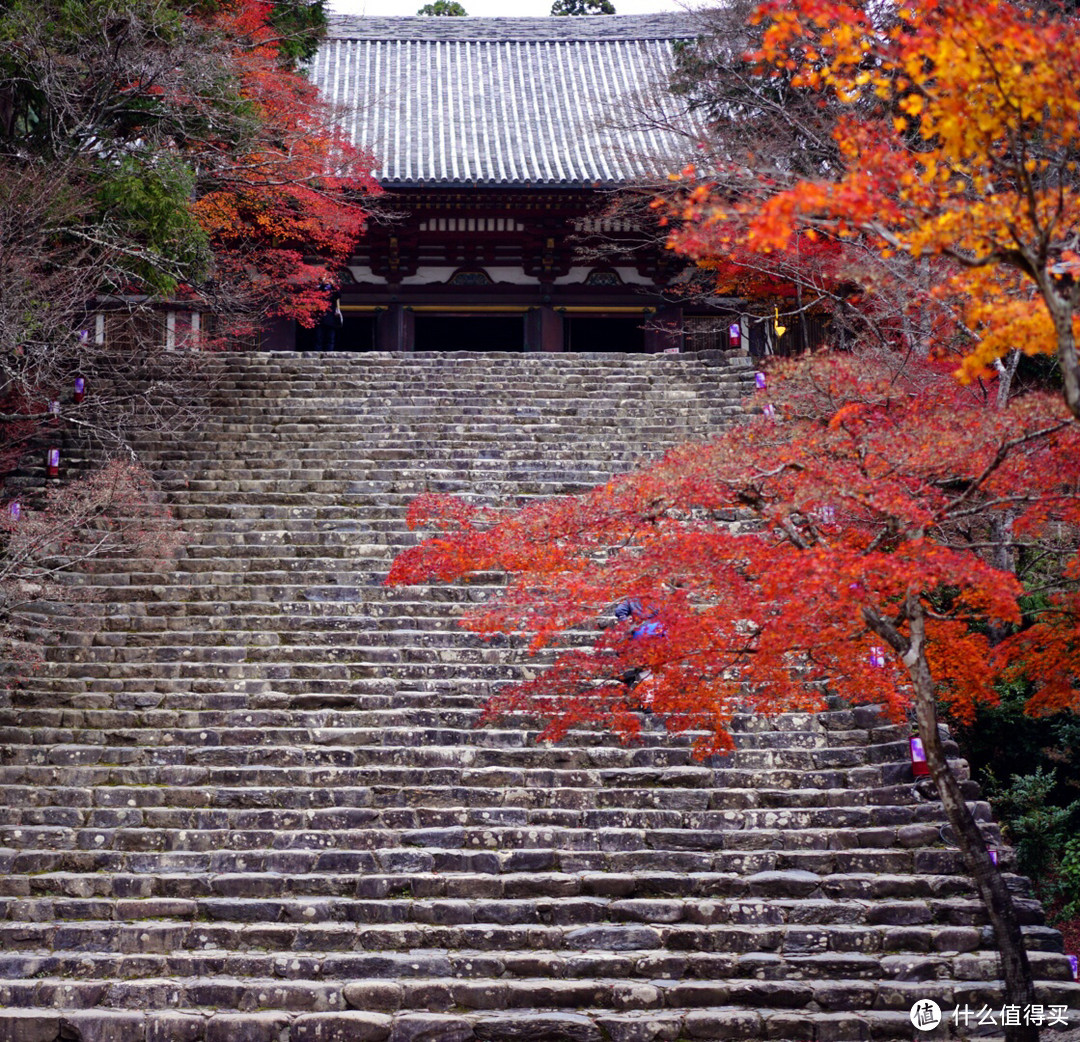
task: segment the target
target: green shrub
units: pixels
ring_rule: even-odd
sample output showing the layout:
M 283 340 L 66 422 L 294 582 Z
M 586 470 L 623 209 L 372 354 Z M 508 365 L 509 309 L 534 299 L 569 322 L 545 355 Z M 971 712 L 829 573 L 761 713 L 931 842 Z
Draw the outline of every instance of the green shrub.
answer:
M 1007 784 L 999 783 L 990 771 L 986 771 L 986 789 L 1009 839 L 1016 849 L 1018 866 L 1023 873 L 1038 881 L 1043 880 L 1060 865 L 1068 847 L 1080 821 L 1080 799 L 1061 807 L 1051 802 L 1051 796 L 1058 783 L 1057 770 L 1038 767 L 1034 773 L 1015 776 Z M 1080 844 L 1076 855 L 1080 858 Z
M 1080 837 L 1076 837 L 1066 842 L 1060 860 L 1054 885 L 1054 897 L 1062 903 L 1057 916 L 1058 920 L 1066 921 L 1080 916 Z

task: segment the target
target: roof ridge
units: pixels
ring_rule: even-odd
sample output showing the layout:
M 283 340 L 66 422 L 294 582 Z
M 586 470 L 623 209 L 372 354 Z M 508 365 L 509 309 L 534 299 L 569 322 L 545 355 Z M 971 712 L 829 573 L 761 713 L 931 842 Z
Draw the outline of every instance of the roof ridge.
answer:
M 331 39 L 366 39 L 423 41 L 486 40 L 505 42 L 536 42 L 560 40 L 575 41 L 684 39 L 697 34 L 694 15 L 680 12 L 663 12 L 651 14 L 600 15 L 581 17 L 542 16 L 538 17 L 497 16 L 434 17 L 426 16 L 391 16 L 375 17 L 348 15 L 329 16 L 328 35 Z

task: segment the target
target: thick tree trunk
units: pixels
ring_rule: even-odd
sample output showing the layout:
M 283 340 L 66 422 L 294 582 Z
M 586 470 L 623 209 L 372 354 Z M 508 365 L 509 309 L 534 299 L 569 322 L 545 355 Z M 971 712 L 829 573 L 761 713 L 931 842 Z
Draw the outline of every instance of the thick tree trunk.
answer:
M 981 832 L 964 798 L 959 785 L 947 762 L 938 730 L 936 707 L 933 698 L 916 697 L 916 713 L 931 775 L 967 865 L 993 927 L 1001 960 L 1006 1004 L 1023 1008 L 1030 1006 L 1035 1000 L 1033 979 L 1012 897 L 997 867 L 991 859 Z M 1033 1024 L 1004 1028 L 1006 1042 L 1037 1042 L 1040 1032 Z
M 1064 401 L 1074 417 L 1080 420 L 1080 364 L 1078 364 L 1076 344 L 1073 328 L 1073 301 L 1070 288 L 1070 294 L 1067 298 L 1047 286 L 1040 286 L 1054 325 L 1057 342 L 1058 366 L 1062 377 Z
M 1033 979 L 1019 922 L 1011 895 L 998 868 L 991 859 L 981 832 L 965 800 L 959 784 L 948 763 L 939 733 L 934 683 L 925 654 L 924 619 L 918 597 L 908 597 L 906 612 L 910 627 L 910 640 L 905 639 L 892 625 L 874 613 L 867 613 L 867 622 L 901 654 L 914 686 L 916 714 L 931 776 L 972 878 L 992 925 L 1001 962 L 1006 1004 L 1024 1009 L 1034 1003 L 1035 997 Z M 1036 1025 L 1004 1026 L 1005 1042 L 1038 1042 L 1039 1031 Z

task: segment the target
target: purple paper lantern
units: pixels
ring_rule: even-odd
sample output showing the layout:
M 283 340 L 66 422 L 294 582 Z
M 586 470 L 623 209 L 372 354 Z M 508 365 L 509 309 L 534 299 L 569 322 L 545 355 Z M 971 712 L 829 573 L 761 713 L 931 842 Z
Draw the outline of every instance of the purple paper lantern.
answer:
M 909 740 L 909 747 L 913 773 L 916 778 L 929 776 L 930 772 L 924 746 L 921 737 L 917 734 L 912 734 Z

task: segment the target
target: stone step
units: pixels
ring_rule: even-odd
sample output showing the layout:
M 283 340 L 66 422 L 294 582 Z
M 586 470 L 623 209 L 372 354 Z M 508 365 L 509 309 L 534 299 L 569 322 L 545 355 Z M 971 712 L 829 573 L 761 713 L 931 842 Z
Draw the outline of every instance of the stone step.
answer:
M 298 707 L 285 710 L 250 709 L 228 710 L 210 708 L 195 710 L 174 710 L 150 705 L 142 708 L 85 709 L 51 706 L 30 709 L 24 708 L 0 707 L 0 726 L 40 729 L 55 727 L 167 727 L 239 726 L 274 727 L 307 724 L 311 726 L 349 727 L 371 720 L 393 720 L 394 716 L 385 714 L 386 707 L 377 705 L 367 708 L 351 705 L 319 707 Z M 772 715 L 733 713 L 730 727 L 736 740 L 751 734 L 794 732 L 835 736 L 838 744 L 846 744 L 850 735 L 863 742 L 892 742 L 903 736 L 904 728 L 881 717 L 876 707 L 862 707 L 858 713 L 848 710 L 823 710 L 817 713 L 787 712 Z M 401 690 L 394 693 L 402 699 L 401 707 L 407 706 L 412 695 L 417 700 L 416 713 L 428 713 L 432 722 L 454 719 L 475 721 L 478 710 L 462 710 L 423 703 L 424 693 Z M 695 770 L 702 779 L 712 777 L 708 768 L 702 767 Z
M 521 745 L 535 743 L 540 732 L 532 718 L 517 714 L 479 728 L 482 717 L 480 708 L 429 709 L 421 705 L 413 708 L 306 711 L 194 711 L 177 720 L 177 714 L 155 709 L 142 714 L 112 710 L 70 712 L 66 719 L 57 709 L 55 725 L 42 721 L 47 711 L 25 711 L 37 721 L 19 720 L 15 711 L 0 711 L 17 719 L 10 724 L 0 719 L 0 741 L 12 748 L 66 745 L 157 746 L 161 741 L 178 746 L 284 745 L 305 744 L 328 746 L 443 744 Z M 806 749 L 867 748 L 871 740 L 890 759 L 894 743 L 904 740 L 888 732 L 871 737 L 864 731 L 803 731 L 792 729 L 742 732 L 735 738 L 736 750 L 793 748 Z M 579 727 L 568 733 L 573 743 L 584 745 L 608 744 L 618 740 L 610 731 Z M 644 745 L 660 740 L 680 744 L 699 735 L 694 732 L 667 735 L 660 726 L 644 729 L 637 740 Z
M 541 795 L 545 790 L 581 802 L 586 792 L 600 805 L 608 799 L 645 800 L 650 807 L 670 798 L 674 804 L 698 809 L 756 805 L 830 805 L 834 803 L 863 806 L 911 804 L 910 768 L 894 766 L 812 772 L 751 769 L 720 764 L 708 767 L 697 764 L 652 766 L 591 763 L 533 768 L 526 767 L 393 764 L 350 769 L 346 774 L 356 787 L 341 788 L 341 799 L 325 788 L 302 784 L 302 772 L 282 766 L 276 773 L 265 768 L 250 772 L 262 799 L 278 801 L 266 806 L 329 806 L 362 799 L 364 790 L 375 787 L 465 787 L 503 793 L 514 788 L 516 800 L 527 790 L 537 802 L 557 799 Z M 162 755 L 160 765 L 133 767 L 106 764 L 69 767 L 65 764 L 0 766 L 0 785 L 25 786 L 29 794 L 54 792 L 74 806 L 89 805 L 89 785 L 103 787 L 93 798 L 96 805 L 113 806 L 120 800 L 153 806 L 170 792 L 202 788 L 224 792 L 223 769 L 236 774 L 235 768 L 184 767 L 171 762 L 175 757 Z M 860 780 L 855 794 L 840 785 L 852 774 Z M 892 773 L 907 773 L 907 783 L 883 784 Z M 129 790 L 120 779 L 124 774 L 133 777 Z M 288 802 L 291 791 L 300 793 L 299 802 Z M 919 806 L 928 803 L 923 793 L 916 794 Z M 782 802 L 786 792 L 791 794 L 791 804 Z M 608 789 L 619 795 L 610 797 L 603 795 Z M 58 786 L 60 776 L 71 784 Z
M 347 748 L 364 746 L 469 745 L 518 747 L 535 744 L 541 732 L 521 719 L 478 728 L 480 710 L 451 714 L 426 709 L 424 722 L 410 719 L 411 714 L 398 710 L 387 712 L 360 712 L 303 726 L 297 721 L 250 720 L 229 726 L 202 721 L 185 726 L 92 726 L 56 728 L 0 725 L 0 741 L 13 752 L 12 762 L 22 762 L 18 757 L 45 746 L 75 749 L 82 746 L 137 747 L 166 745 L 199 749 L 207 747 L 305 746 Z M 834 732 L 787 730 L 742 732 L 736 740 L 737 750 L 770 749 L 867 749 L 866 732 Z M 681 746 L 701 735 L 702 731 L 670 734 L 659 728 L 649 728 L 636 738 L 640 744 L 670 743 Z M 588 746 L 619 743 L 618 737 L 605 729 L 575 728 L 570 736 L 575 745 Z M 881 750 L 892 759 L 892 744 Z M 894 745 L 904 739 L 893 737 Z
M 678 830 L 701 831 L 700 849 L 797 849 L 844 850 L 898 846 L 895 857 L 912 848 L 935 847 L 942 841 L 937 828 L 901 806 L 851 807 L 835 802 L 822 806 L 813 804 L 815 790 L 807 790 L 805 802 L 756 808 L 736 790 L 734 797 L 710 797 L 693 790 L 559 789 L 546 796 L 511 792 L 500 802 L 498 790 L 474 789 L 459 793 L 456 804 L 424 808 L 424 814 L 414 814 L 415 802 L 402 802 L 388 786 L 353 793 L 353 806 L 320 806 L 307 791 L 295 797 L 261 790 L 246 805 L 235 789 L 221 792 L 195 787 L 179 798 L 159 789 L 140 799 L 125 792 L 78 793 L 68 789 L 33 792 L 26 787 L 5 787 L 0 822 L 11 847 L 25 847 L 35 836 L 31 828 L 183 830 L 182 848 L 199 849 L 196 830 L 302 830 L 314 837 L 321 830 L 453 828 L 461 846 L 491 845 L 494 825 L 558 825 L 565 829 L 597 830 L 596 844 L 615 843 L 619 830 L 647 830 L 655 845 L 692 849 L 691 839 Z M 581 848 L 582 837 L 563 834 L 556 841 Z M 371 841 L 351 832 L 341 840 L 368 847 Z M 482 844 L 468 829 L 483 828 Z M 105 842 L 111 833 L 105 833 L 93 843 Z M 996 836 L 996 826 L 986 826 L 989 833 Z M 242 842 L 238 835 L 222 842 Z M 433 790 L 420 786 L 423 797 Z M 71 805 L 73 796 L 85 805 Z
M 533 947 L 625 947 L 629 937 L 635 947 L 670 947 L 674 950 L 773 952 L 788 943 L 795 952 L 825 951 L 827 941 L 842 950 L 890 951 L 901 939 L 899 928 L 944 929 L 927 950 L 970 950 L 984 946 L 980 931 L 987 919 L 975 896 L 916 900 L 857 897 L 859 880 L 821 893 L 817 900 L 779 904 L 771 914 L 754 895 L 777 892 L 785 874 L 803 882 L 798 871 L 757 873 L 724 886 L 714 883 L 715 897 L 694 899 L 663 897 L 615 898 L 583 896 L 579 877 L 569 874 L 561 881 L 526 874 L 437 880 L 438 890 L 462 893 L 462 897 L 431 897 L 423 876 L 385 896 L 391 880 L 372 874 L 346 888 L 346 897 L 332 892 L 293 896 L 281 893 L 282 881 L 255 871 L 238 875 L 221 874 L 210 897 L 181 897 L 193 920 L 173 922 L 175 912 L 162 919 L 160 900 L 146 903 L 153 920 L 127 921 L 138 909 L 123 901 L 32 896 L 19 903 L 30 914 L 25 921 L 0 923 L 5 947 L 139 951 L 117 946 L 120 933 L 144 930 L 162 938 L 147 951 L 189 947 L 237 950 L 266 941 L 260 928 L 284 923 L 274 944 L 319 947 L 316 925 L 337 924 L 396 925 L 403 944 L 426 926 L 431 945 L 462 946 L 465 935 L 473 935 L 478 948 L 496 948 L 507 938 L 484 938 L 462 927 L 544 927 L 532 940 Z M 348 925 L 330 929 L 324 941 L 331 949 L 355 947 L 363 938 L 347 938 Z M 846 913 L 837 937 L 824 926 L 830 914 Z M 904 890 L 904 881 L 888 880 L 873 884 L 879 891 Z M 731 923 L 730 899 L 750 902 L 737 919 Z M 912 936 L 900 946 L 905 949 L 926 939 Z M 813 925 L 799 922 L 808 912 L 817 916 Z M 872 883 L 863 878 L 861 892 L 868 893 Z M 190 895 L 190 886 L 179 886 L 179 895 Z M 592 928 L 588 934 L 574 934 L 586 924 Z M 296 934 L 307 924 L 307 940 Z M 495 897 L 485 896 L 492 888 L 503 892 Z
M 358 872 L 363 873 L 500 871 L 499 851 L 535 851 L 546 826 L 523 826 L 515 844 L 513 828 L 499 829 L 504 839 L 502 848 L 419 849 L 414 846 L 361 848 L 340 836 L 336 845 L 317 846 L 324 833 L 304 832 L 284 834 L 278 842 L 265 831 L 246 833 L 232 841 L 250 845 L 230 847 L 222 830 L 187 838 L 178 834 L 169 850 L 147 848 L 148 830 L 103 829 L 86 831 L 79 837 L 87 842 L 81 849 L 64 843 L 75 830 L 32 828 L 6 831 L 5 838 L 60 840 L 45 847 L 6 848 L 0 856 L 14 877 L 52 871 L 167 874 Z M 564 874 L 657 872 L 761 875 L 760 886 L 780 896 L 805 893 L 866 895 L 874 889 L 861 877 L 867 873 L 952 875 L 962 880 L 963 863 L 957 850 L 854 851 L 707 849 L 670 849 L 657 836 L 652 847 L 635 836 L 609 829 L 611 843 L 581 844 L 580 849 L 545 847 L 544 858 Z M 915 923 L 930 921 L 925 900 L 903 910 Z M 981 916 L 978 905 L 965 914 Z M 1027 883 L 1017 876 L 1016 886 L 1023 888 Z
M 404 722 L 430 726 L 475 725 L 481 713 L 479 707 L 432 706 L 424 692 L 395 691 L 399 703 L 391 707 L 375 702 L 370 707 L 344 703 L 279 709 L 185 709 L 151 705 L 143 707 L 99 709 L 50 706 L 37 708 L 0 708 L 0 728 L 30 728 L 35 735 L 45 735 L 50 728 L 81 728 L 85 729 L 181 727 L 191 729 L 207 727 L 254 727 L 258 728 L 303 727 L 346 729 L 361 726 L 387 726 Z M 894 742 L 903 739 L 903 728 L 888 723 L 873 715 L 857 718 L 845 711 L 824 711 L 818 714 L 788 713 L 773 716 L 736 714 L 732 719 L 732 733 L 737 743 L 783 742 L 783 734 L 822 738 L 830 745 L 839 745 Z M 518 726 L 530 719 L 520 714 L 512 714 L 502 718 Z M 699 768 L 700 777 L 712 777 L 707 768 Z
M 726 979 L 715 981 L 674 981 L 662 978 L 621 981 L 613 978 L 556 980 L 547 977 L 515 980 L 495 978 L 403 978 L 392 983 L 381 979 L 354 981 L 344 985 L 338 981 L 251 974 L 233 977 L 227 970 L 204 976 L 194 974 L 114 981 L 43 976 L 34 982 L 0 982 L 0 1000 L 20 1007 L 60 990 L 65 1006 L 87 1009 L 99 1005 L 115 1009 L 147 1010 L 156 1008 L 312 1011 L 351 1008 L 367 1011 L 425 1010 L 438 1013 L 542 1008 L 555 1010 L 647 1009 L 713 1007 L 724 1004 L 753 1009 L 768 1006 L 790 1009 L 807 1006 L 849 1013 L 912 1002 L 912 996 L 924 996 L 927 989 L 905 981 L 875 982 L 867 977 L 796 976 L 789 980 Z M 1065 983 L 1041 988 L 1043 1002 L 1075 1000 L 1080 990 Z M 975 983 L 959 976 L 948 990 L 961 994 Z M 206 958 L 175 960 L 185 969 L 213 961 Z M 846 960 L 835 958 L 838 969 Z
M 730 1005 L 687 1009 L 564 1012 L 534 1009 L 481 1014 L 444 1014 L 404 1011 L 394 1014 L 359 1011 L 290 1014 L 285 1012 L 72 1010 L 52 1012 L 29 1009 L 0 1010 L 0 1027 L 10 1031 L 14 1042 L 53 1042 L 62 1037 L 77 1037 L 92 1042 L 364 1042 L 414 1042 L 428 1039 L 449 1042 L 655 1042 L 672 1039 L 722 1040 L 767 1038 L 783 1042 L 800 1042 L 808 1037 L 839 1042 L 871 1039 L 892 1042 L 911 1039 L 910 1007 L 915 998 L 941 997 L 940 989 L 908 987 L 895 1003 L 896 1009 L 825 1012 L 772 1007 L 762 1001 L 752 1009 Z M 952 993 L 956 1002 L 968 997 L 980 1008 L 979 993 L 966 983 Z M 1075 1024 L 1077 1012 L 1064 1010 L 1058 1016 Z M 1066 1029 L 1056 1026 L 1043 1029 L 1051 1039 Z M 999 1034 L 982 1037 L 999 1039 Z
M 556 808 L 547 816 L 541 808 L 523 808 L 503 823 L 492 810 L 490 823 L 435 829 L 427 837 L 411 838 L 398 822 L 381 825 L 376 807 L 411 807 L 426 796 L 424 791 L 409 795 L 374 791 L 374 806 L 346 811 L 311 812 L 314 822 L 309 828 L 282 812 L 275 823 L 242 825 L 224 810 L 196 816 L 196 826 L 183 825 L 184 813 L 163 813 L 164 822 L 156 825 L 150 812 L 98 814 L 113 824 L 82 827 L 78 810 L 71 810 L 62 824 L 16 824 L 0 827 L 0 846 L 10 850 L 61 850 L 180 851 L 288 849 L 382 850 L 423 841 L 447 849 L 490 850 L 540 847 L 562 852 L 694 851 L 717 866 L 727 862 L 742 863 L 742 851 L 752 850 L 755 860 L 775 859 L 777 847 L 793 864 L 821 866 L 821 871 L 879 871 L 896 872 L 928 870 L 930 864 L 959 865 L 954 852 L 916 848 L 880 849 L 881 842 L 895 838 L 887 823 L 920 824 L 919 815 L 909 808 L 822 808 L 701 812 L 690 821 L 673 824 L 635 822 L 628 813 Z M 830 845 L 831 817 L 847 826 Z M 866 840 L 879 839 L 872 850 L 861 850 L 859 829 L 867 830 Z M 454 809 L 471 805 L 472 791 L 458 794 Z M 786 839 L 786 830 L 803 831 L 802 841 Z M 482 792 L 483 808 L 490 808 L 490 793 Z
M 925 933 L 932 947 L 916 955 L 882 955 L 879 948 L 888 935 L 885 929 L 751 930 L 717 927 L 720 945 L 709 952 L 626 947 L 649 939 L 649 928 L 585 928 L 606 943 L 589 951 L 574 951 L 580 942 L 555 951 L 421 950 L 372 954 L 348 949 L 348 927 L 236 926 L 236 942 L 211 948 L 225 937 L 219 925 L 156 922 L 131 925 L 109 935 L 116 951 L 89 948 L 77 930 L 62 926 L 60 941 L 84 941 L 73 948 L 55 947 L 53 955 L 11 952 L 0 955 L 0 980 L 60 975 L 81 979 L 127 979 L 179 977 L 250 976 L 291 980 L 348 981 L 349 1000 L 360 1008 L 388 1010 L 428 1006 L 427 988 L 443 1002 L 442 988 L 489 988 L 494 995 L 509 987 L 510 1006 L 533 1005 L 520 999 L 530 985 L 541 992 L 545 983 L 582 982 L 594 987 L 595 979 L 655 981 L 665 992 L 685 981 L 712 981 L 743 990 L 749 980 L 824 982 L 841 979 L 887 981 L 963 980 L 997 973 L 997 953 L 977 947 L 978 930 L 948 927 Z M 1048 979 L 1067 982 L 1068 962 L 1059 954 L 1029 948 L 1031 960 Z M 277 950 L 266 945 L 292 937 L 300 947 Z M 818 947 L 826 942 L 849 946 L 827 951 Z M 693 990 L 699 1002 L 706 995 L 699 983 Z M 974 945 L 961 952 L 945 946 Z M 604 1006 L 603 999 L 580 1005 Z M 458 1001 L 450 1004 L 473 1007 L 473 1003 Z M 875 944 L 870 955 L 861 946 Z
M 739 874 L 703 871 L 688 876 L 652 871 L 633 874 L 559 870 L 557 851 L 531 848 L 491 852 L 473 858 L 474 871 L 416 868 L 426 859 L 408 855 L 403 848 L 386 860 L 407 862 L 407 873 L 375 870 L 359 878 L 351 869 L 356 863 L 371 863 L 371 856 L 322 855 L 319 861 L 341 861 L 342 870 L 315 869 L 286 878 L 269 870 L 187 876 L 162 872 L 139 876 L 93 871 L 94 866 L 119 863 L 117 855 L 54 855 L 8 852 L 12 867 L 71 862 L 71 866 L 6 875 L 0 887 L 2 898 L 32 897 L 34 905 L 6 903 L 6 909 L 27 909 L 36 915 L 8 922 L 8 940 L 17 942 L 30 921 L 44 929 L 51 920 L 95 918 L 110 921 L 208 918 L 200 899 L 230 897 L 396 899 L 536 900 L 570 896 L 598 897 L 613 901 L 663 899 L 670 903 L 649 913 L 666 916 L 664 920 L 809 929 L 831 923 L 845 930 L 864 930 L 868 913 L 883 914 L 881 901 L 933 901 L 937 921 L 961 925 L 977 914 L 972 883 L 961 875 L 928 873 L 914 880 L 909 873 L 891 874 L 877 871 L 833 873 L 809 897 L 775 896 L 783 880 L 775 873 L 794 870 L 773 867 L 753 880 Z M 1037 947 L 1060 951 L 1060 933 L 1034 925 L 1028 931 L 1041 939 Z M 833 945 L 838 950 L 878 950 L 871 940 Z M 299 859 L 295 851 L 280 854 L 281 863 L 295 866 Z M 795 880 L 804 890 L 815 881 L 806 875 Z M 1025 891 L 1022 878 L 1009 876 L 1018 893 Z M 784 865 L 784 854 L 776 852 L 771 864 Z M 238 859 L 224 856 L 213 862 L 218 866 Z M 621 905 L 609 910 L 625 920 Z M 900 911 L 911 919 L 911 904 Z
M 802 804 L 795 800 L 779 809 L 752 806 L 762 798 L 738 793 L 704 796 L 696 789 L 624 790 L 561 789 L 546 797 L 512 793 L 503 801 L 496 789 L 449 789 L 441 800 L 437 786 L 422 787 L 418 796 L 438 801 L 434 806 L 418 805 L 416 800 L 397 796 L 392 787 L 349 788 L 339 803 L 318 800 L 315 789 L 261 790 L 245 799 L 245 789 L 194 786 L 186 796 L 173 796 L 164 788 L 153 789 L 141 796 L 129 787 L 108 786 L 97 792 L 85 789 L 46 789 L 38 793 L 25 786 L 5 786 L 6 806 L 0 819 L 8 825 L 102 828 L 125 827 L 205 829 L 281 827 L 310 829 L 371 827 L 399 829 L 482 827 L 504 825 L 669 830 L 655 841 L 678 844 L 677 829 L 705 830 L 701 848 L 723 846 L 728 849 L 815 849 L 844 850 L 898 846 L 897 855 L 912 848 L 937 846 L 942 838 L 926 811 L 885 804 L 872 808 L 844 806 L 837 801 L 815 806 L 813 790 L 807 790 Z M 826 828 L 808 822 L 829 818 L 832 810 L 837 823 Z M 996 827 L 983 822 L 988 834 L 997 836 Z M 798 834 L 786 833 L 793 824 Z
M 418 745 L 400 746 L 354 746 L 335 748 L 243 747 L 166 748 L 100 745 L 66 745 L 48 749 L 20 746 L 11 749 L 7 768 L 49 765 L 58 769 L 116 764 L 133 771 L 142 766 L 188 764 L 231 769 L 251 783 L 261 776 L 285 779 L 285 762 L 291 767 L 317 771 L 336 770 L 339 784 L 349 772 L 362 768 L 403 766 L 467 768 L 490 767 L 520 768 L 622 766 L 670 767 L 691 765 L 694 761 L 690 745 L 684 738 L 670 742 L 664 732 L 648 732 L 643 735 L 651 743 L 628 746 L 609 739 L 609 743 L 569 748 L 553 746 Z M 866 763 L 865 749 L 781 749 L 742 750 L 739 764 L 745 769 L 785 767 L 795 769 L 849 768 Z

